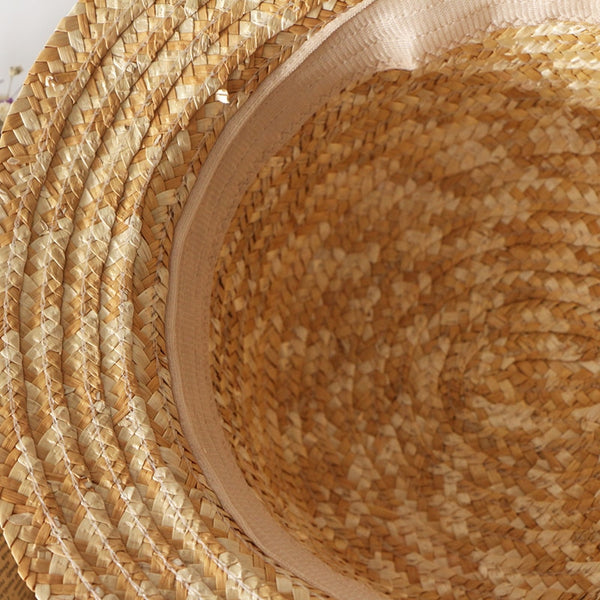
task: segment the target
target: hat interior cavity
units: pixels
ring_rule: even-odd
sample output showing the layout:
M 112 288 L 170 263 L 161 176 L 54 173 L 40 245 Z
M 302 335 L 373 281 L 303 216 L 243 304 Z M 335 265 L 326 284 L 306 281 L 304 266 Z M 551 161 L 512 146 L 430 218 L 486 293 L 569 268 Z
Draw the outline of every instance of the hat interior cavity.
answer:
M 445 3 L 452 26 L 441 39 L 433 14 L 405 13 L 391 2 L 378 1 L 355 9 L 315 36 L 270 77 L 226 127 L 200 175 L 175 234 L 167 324 L 174 389 L 184 431 L 213 488 L 246 532 L 270 555 L 301 577 L 339 598 L 411 597 L 428 592 L 441 597 L 482 597 L 550 577 L 563 592 L 575 583 L 587 540 L 560 542 L 558 531 L 576 531 L 586 518 L 584 490 L 575 495 L 573 473 L 594 478 L 599 468 L 589 466 L 598 397 L 595 381 L 596 276 L 598 89 L 579 25 L 547 20 L 556 9 L 539 2 L 524 27 L 522 7 L 487 5 L 460 19 L 459 3 Z

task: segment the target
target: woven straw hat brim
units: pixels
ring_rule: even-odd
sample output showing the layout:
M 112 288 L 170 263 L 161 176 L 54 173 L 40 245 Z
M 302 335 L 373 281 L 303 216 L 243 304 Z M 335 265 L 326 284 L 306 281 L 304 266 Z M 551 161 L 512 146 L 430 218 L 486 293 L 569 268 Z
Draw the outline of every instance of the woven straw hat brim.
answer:
M 21 576 L 39 598 L 149 599 L 476 598 L 592 598 L 599 593 L 597 357 L 598 109 L 597 44 L 600 9 L 595 2 L 349 2 L 93 1 L 78 3 L 42 52 L 9 116 L 0 143 L 1 236 L 0 525 Z

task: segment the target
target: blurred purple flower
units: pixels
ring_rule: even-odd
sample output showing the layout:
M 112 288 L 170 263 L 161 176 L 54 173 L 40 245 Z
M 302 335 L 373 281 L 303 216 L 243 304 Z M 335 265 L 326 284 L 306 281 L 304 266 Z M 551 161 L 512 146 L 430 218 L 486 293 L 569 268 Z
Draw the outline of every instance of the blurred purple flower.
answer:
M 11 89 L 14 77 L 20 74 L 23 70 L 21 66 L 12 66 L 9 70 L 9 80 L 7 89 L 6 94 L 0 96 L 0 128 L 2 128 L 4 121 L 8 114 L 11 105 L 14 101 L 14 99 L 11 95 Z M 4 81 L 5 80 L 0 80 L 0 83 Z

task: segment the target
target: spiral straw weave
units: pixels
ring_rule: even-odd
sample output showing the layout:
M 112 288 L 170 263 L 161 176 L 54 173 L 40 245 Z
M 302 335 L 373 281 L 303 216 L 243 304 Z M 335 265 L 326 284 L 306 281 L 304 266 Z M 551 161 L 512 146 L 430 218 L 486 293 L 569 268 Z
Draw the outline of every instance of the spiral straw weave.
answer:
M 331 100 L 263 169 L 239 205 L 216 271 L 213 310 L 213 379 L 225 430 L 246 478 L 280 522 L 329 563 L 394 597 L 419 597 L 429 578 L 440 596 L 475 590 L 478 597 L 492 597 L 498 579 L 510 574 L 536 587 L 552 579 L 558 594 L 577 589 L 583 571 L 596 581 L 587 560 L 600 541 L 596 522 L 598 479 L 598 387 L 597 298 L 598 220 L 595 177 L 588 170 L 597 161 L 598 117 L 585 106 L 591 95 L 566 107 L 560 94 L 570 82 L 545 80 L 535 91 L 536 106 L 530 108 L 529 72 L 519 70 L 520 42 L 538 43 L 542 30 L 507 31 L 487 41 L 494 52 L 478 67 L 479 46 L 466 47 L 419 72 L 391 71 L 376 76 Z M 546 69 L 547 57 L 528 56 L 529 68 Z M 494 68 L 507 61 L 500 74 Z
M 470 25 L 451 42 L 428 44 L 460 1 L 444 2 L 413 61 L 401 69 L 380 61 L 320 100 L 307 114 L 289 109 L 290 131 L 226 198 L 225 219 L 197 220 L 193 210 L 211 210 L 198 188 L 220 143 L 242 131 L 236 117 L 278 77 L 293 77 L 292 60 L 343 23 L 370 13 L 347 2 L 137 1 L 81 0 L 64 20 L 32 69 L 0 139 L 0 269 L 2 312 L 0 395 L 0 524 L 21 577 L 39 600 L 81 598 L 100 600 L 159 599 L 475 598 L 556 599 L 594 598 L 600 594 L 598 332 L 600 78 L 597 45 L 600 18 L 586 3 L 555 3 L 556 12 L 534 16 L 534 2 L 512 19 L 487 19 L 487 8 L 513 4 L 481 1 Z M 244 502 L 257 502 L 288 545 L 279 549 L 261 536 L 261 517 L 238 516 Z M 167 331 L 167 293 L 190 319 L 188 327 Z M 215 264 L 200 273 L 194 244 L 210 244 Z M 207 291 L 205 303 L 169 284 L 173 268 L 183 284 Z M 207 378 L 212 393 L 197 400 L 189 375 Z M 388 1 L 394 12 L 421 18 L 414 4 Z M 191 234 L 174 229 L 185 209 L 195 224 Z M 214 464 L 229 452 L 236 467 L 213 475 Z M 221 456 L 211 457 L 212 430 L 226 440 Z M 233 180 L 238 169 L 230 154 L 218 165 Z M 232 496 L 226 482 L 237 472 L 244 482 Z M 183 394 L 171 380 L 182 366 Z M 260 155 L 261 139 L 249 139 L 246 146 Z M 181 344 L 201 348 L 180 358 Z M 204 348 L 210 360 L 194 366 Z

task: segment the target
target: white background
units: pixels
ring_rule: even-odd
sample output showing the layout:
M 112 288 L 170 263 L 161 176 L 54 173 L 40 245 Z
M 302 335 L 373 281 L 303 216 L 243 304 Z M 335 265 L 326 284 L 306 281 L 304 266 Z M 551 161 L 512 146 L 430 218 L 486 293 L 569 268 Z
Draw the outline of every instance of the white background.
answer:
M 67 15 L 77 0 L 0 0 L 0 80 L 4 80 L 0 85 L 0 95 L 5 94 L 8 83 L 10 66 L 19 65 L 23 67 L 23 73 L 14 80 L 11 92 L 13 96 L 24 80 L 26 74 L 63 16 Z

